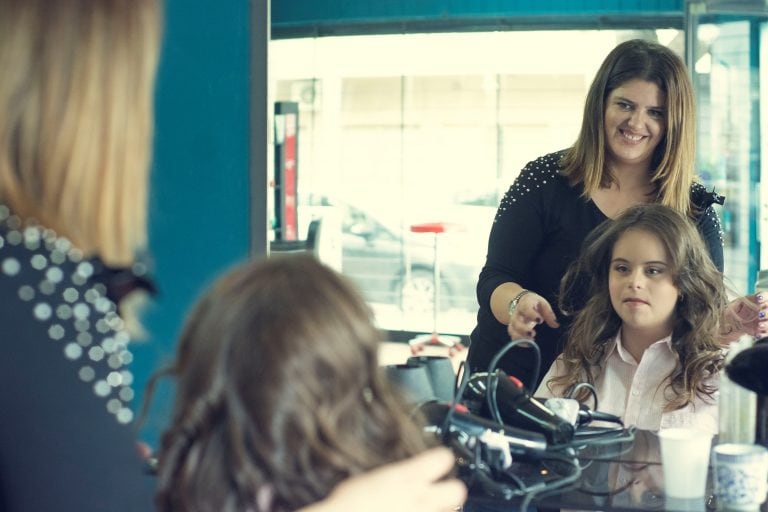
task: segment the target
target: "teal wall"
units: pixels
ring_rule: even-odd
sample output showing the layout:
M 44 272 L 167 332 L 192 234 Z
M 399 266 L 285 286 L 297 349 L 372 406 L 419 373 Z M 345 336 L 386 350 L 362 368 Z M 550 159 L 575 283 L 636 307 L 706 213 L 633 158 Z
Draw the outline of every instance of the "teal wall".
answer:
M 345 0 L 276 0 L 271 3 L 272 37 L 277 38 L 319 35 L 336 35 L 366 32 L 393 33 L 408 31 L 424 31 L 556 27 L 583 27 L 619 26 L 627 22 L 627 16 L 634 16 L 633 26 L 656 25 L 681 26 L 686 0 L 375 0 L 363 1 Z
M 150 196 L 150 244 L 159 294 L 146 310 L 144 321 L 150 339 L 133 345 L 135 386 L 141 401 L 144 382 L 155 369 L 170 359 L 182 319 L 202 289 L 217 273 L 248 256 L 250 244 L 249 213 L 249 60 L 250 56 L 249 5 L 248 0 L 220 2 L 213 9 L 210 2 L 203 0 L 166 0 L 164 43 L 157 81 L 155 143 Z M 153 442 L 165 421 L 170 389 L 161 388 L 141 436 Z

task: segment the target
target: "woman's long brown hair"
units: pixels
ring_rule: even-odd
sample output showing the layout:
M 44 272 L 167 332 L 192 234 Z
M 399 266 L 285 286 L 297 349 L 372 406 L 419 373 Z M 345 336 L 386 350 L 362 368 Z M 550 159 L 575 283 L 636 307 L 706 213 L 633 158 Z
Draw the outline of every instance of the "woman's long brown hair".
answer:
M 665 133 L 655 152 L 650 177 L 656 188 L 656 196 L 650 200 L 670 207 L 684 214 L 691 215 L 690 187 L 695 177 L 694 169 L 695 157 L 695 104 L 692 84 L 682 59 L 667 47 L 654 42 L 636 39 L 618 44 L 604 60 L 591 85 L 586 98 L 581 129 L 574 145 L 566 151 L 562 161 L 563 171 L 572 185 L 582 184 L 585 196 L 590 196 L 600 188 L 608 187 L 614 179 L 605 162 L 606 144 L 604 130 L 605 105 L 608 97 L 612 91 L 629 81 L 638 79 L 655 83 L 666 96 Z

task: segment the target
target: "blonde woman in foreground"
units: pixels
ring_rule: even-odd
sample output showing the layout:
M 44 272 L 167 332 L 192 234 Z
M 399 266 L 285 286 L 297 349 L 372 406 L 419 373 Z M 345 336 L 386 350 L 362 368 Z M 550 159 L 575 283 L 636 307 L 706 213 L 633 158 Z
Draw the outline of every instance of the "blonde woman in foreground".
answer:
M 155 484 L 135 448 L 131 400 L 134 395 L 128 348 L 130 337 L 109 279 L 114 269 L 129 269 L 146 243 L 146 197 L 153 124 L 154 80 L 160 41 L 161 5 L 157 0 L 0 0 L 0 293 L 0 412 L 0 510 L 7 512 L 42 510 L 89 511 L 151 511 Z M 461 502 L 462 488 L 457 483 L 435 484 L 427 476 L 400 487 L 399 477 L 428 464 L 436 475 L 451 467 L 449 455 L 435 452 L 341 484 L 325 504 L 338 510 L 353 510 L 364 495 L 374 505 L 415 511 L 414 496 L 425 496 L 433 502 Z

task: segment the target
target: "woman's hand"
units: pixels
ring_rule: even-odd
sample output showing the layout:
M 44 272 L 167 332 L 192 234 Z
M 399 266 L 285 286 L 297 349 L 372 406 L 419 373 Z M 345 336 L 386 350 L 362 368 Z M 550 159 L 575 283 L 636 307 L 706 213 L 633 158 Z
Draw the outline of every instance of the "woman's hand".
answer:
M 545 322 L 549 326 L 553 328 L 559 327 L 556 316 L 549 302 L 537 293 L 530 291 L 522 296 L 513 310 L 510 315 L 507 330 L 511 340 L 526 339 L 535 339 L 535 328 L 539 325 Z
M 390 512 L 394 510 L 401 512 L 446 512 L 455 510 L 463 504 L 467 495 L 466 485 L 454 478 L 439 480 L 453 469 L 455 462 L 453 453 L 447 448 L 437 447 L 408 459 L 390 464 L 348 479 L 339 484 L 325 500 L 309 507 L 304 508 L 301 512 L 341 512 L 363 510 L 370 512 Z
M 728 342 L 733 341 L 745 334 L 753 336 L 758 339 L 768 336 L 768 294 L 764 292 L 759 292 L 755 294 L 737 298 L 730 302 L 726 308 L 722 331 L 723 341 Z

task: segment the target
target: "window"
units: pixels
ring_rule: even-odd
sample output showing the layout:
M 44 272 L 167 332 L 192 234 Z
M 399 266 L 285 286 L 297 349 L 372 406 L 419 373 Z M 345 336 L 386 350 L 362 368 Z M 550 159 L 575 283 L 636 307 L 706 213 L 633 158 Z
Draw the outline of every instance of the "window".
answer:
M 270 49 L 271 100 L 297 102 L 300 108 L 298 181 L 300 233 L 317 215 L 333 220 L 324 226 L 323 236 L 334 237 L 340 249 L 339 269 L 357 282 L 374 309 L 379 327 L 392 331 L 430 332 L 433 327 L 433 235 L 410 232 L 411 225 L 424 222 L 446 222 L 452 229 L 438 236 L 441 276 L 437 330 L 467 336 L 474 326 L 477 307 L 474 288 L 484 261 L 488 235 L 499 200 L 525 163 L 543 154 L 565 148 L 573 142 L 580 127 L 584 97 L 599 64 L 619 41 L 635 37 L 657 38 L 682 53 L 683 39 L 679 31 L 596 30 L 592 31 L 536 31 L 332 37 L 272 41 Z

